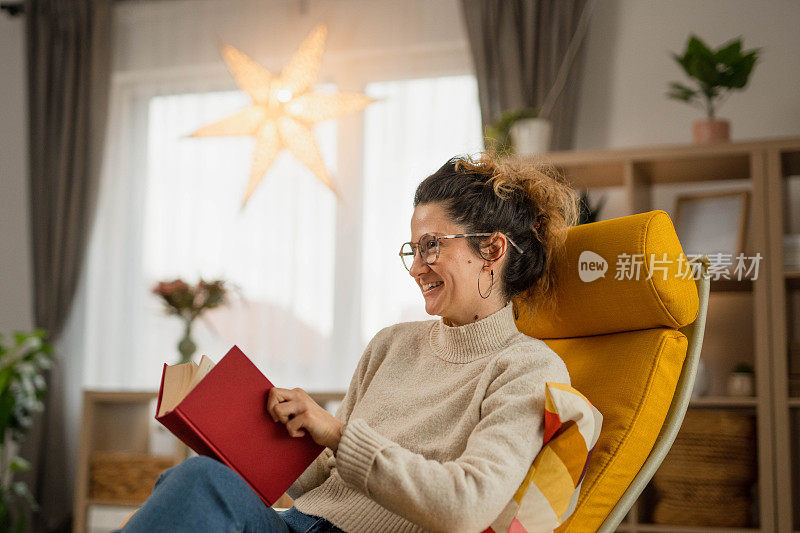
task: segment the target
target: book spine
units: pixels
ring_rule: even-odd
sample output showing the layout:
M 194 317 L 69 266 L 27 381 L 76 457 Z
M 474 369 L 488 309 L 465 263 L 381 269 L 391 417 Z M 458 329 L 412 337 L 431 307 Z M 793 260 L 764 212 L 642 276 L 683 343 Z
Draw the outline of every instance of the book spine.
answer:
M 218 458 L 215 452 L 209 447 L 206 444 L 202 437 L 196 434 L 186 417 L 180 413 L 178 408 L 156 419 L 184 443 L 200 455 L 208 456 L 214 458 Z
M 175 411 L 193 436 L 200 441 L 201 445 L 210 452 L 208 453 L 202 453 L 193 447 L 198 454 L 205 455 L 215 458 L 229 467 L 240 475 L 270 508 L 274 502 L 267 498 L 263 491 L 249 480 L 247 476 L 232 463 L 228 459 L 222 451 L 214 445 L 192 421 L 180 411 L 180 405 L 175 410 Z

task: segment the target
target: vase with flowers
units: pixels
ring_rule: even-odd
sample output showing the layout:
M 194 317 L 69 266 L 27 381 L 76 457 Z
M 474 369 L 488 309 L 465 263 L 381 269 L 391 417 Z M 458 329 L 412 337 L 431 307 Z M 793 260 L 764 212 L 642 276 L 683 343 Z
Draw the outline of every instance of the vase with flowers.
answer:
M 178 350 L 180 354 L 180 363 L 190 362 L 198 346 L 192 339 L 192 328 L 194 321 L 207 310 L 226 303 L 227 286 L 223 280 L 206 281 L 202 279 L 195 285 L 190 285 L 180 278 L 175 280 L 158 282 L 152 289 L 153 293 L 160 296 L 166 307 L 167 312 L 181 318 L 184 325 L 183 335 L 178 344 Z

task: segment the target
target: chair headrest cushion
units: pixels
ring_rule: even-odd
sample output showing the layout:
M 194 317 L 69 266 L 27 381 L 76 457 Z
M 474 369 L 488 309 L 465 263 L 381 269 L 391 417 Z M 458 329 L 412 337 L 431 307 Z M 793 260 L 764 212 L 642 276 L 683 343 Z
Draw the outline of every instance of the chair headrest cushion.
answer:
M 680 328 L 692 322 L 697 316 L 699 304 L 694 272 L 686 259 L 669 215 L 663 209 L 573 227 L 569 229 L 563 257 L 553 265 L 557 272 L 556 303 L 554 309 L 528 313 L 521 305 L 517 326 L 524 334 L 541 339 L 579 337 L 661 327 Z

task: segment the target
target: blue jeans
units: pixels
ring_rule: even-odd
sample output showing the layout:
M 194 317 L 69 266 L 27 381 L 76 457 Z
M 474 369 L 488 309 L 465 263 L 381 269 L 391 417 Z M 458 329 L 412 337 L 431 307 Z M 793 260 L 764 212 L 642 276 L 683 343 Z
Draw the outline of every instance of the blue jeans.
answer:
M 162 473 L 159 477 L 150 496 L 122 529 L 116 531 L 126 533 L 149 532 L 200 533 L 204 532 L 237 533 L 275 532 L 280 533 L 345 533 L 324 518 L 304 514 L 293 507 L 280 513 L 267 506 L 242 478 L 234 471 L 219 461 L 207 457 L 199 456 L 190 458 Z

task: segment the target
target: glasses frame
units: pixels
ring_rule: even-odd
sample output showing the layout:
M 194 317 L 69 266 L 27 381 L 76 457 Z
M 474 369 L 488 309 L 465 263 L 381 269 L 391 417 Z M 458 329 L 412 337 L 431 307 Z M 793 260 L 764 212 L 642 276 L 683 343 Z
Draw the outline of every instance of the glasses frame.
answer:
M 449 239 L 471 237 L 487 237 L 499 232 L 488 233 L 483 232 L 481 233 L 470 233 L 443 235 L 429 234 L 423 235 L 420 239 L 420 241 L 428 235 L 432 236 L 435 241 L 435 256 L 432 262 L 422 259 L 426 264 L 430 265 L 434 264 L 439 257 L 440 250 L 439 241 L 443 239 Z M 419 249 L 419 242 L 408 241 L 402 244 L 399 254 L 405 269 L 410 272 L 410 268 L 406 266 L 404 257 L 415 257 Z M 509 237 L 504 235 L 507 240 L 519 253 L 524 255 L 524 251 Z M 410 245 L 412 249 L 412 254 L 403 253 L 403 249 L 406 245 Z M 420 257 L 422 257 L 420 252 Z M 413 267 L 413 258 L 412 265 Z

